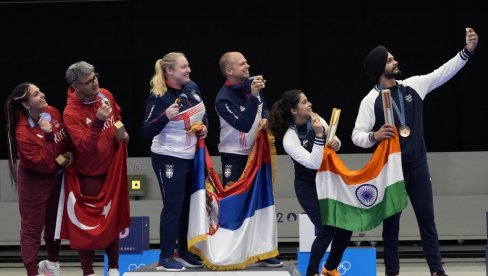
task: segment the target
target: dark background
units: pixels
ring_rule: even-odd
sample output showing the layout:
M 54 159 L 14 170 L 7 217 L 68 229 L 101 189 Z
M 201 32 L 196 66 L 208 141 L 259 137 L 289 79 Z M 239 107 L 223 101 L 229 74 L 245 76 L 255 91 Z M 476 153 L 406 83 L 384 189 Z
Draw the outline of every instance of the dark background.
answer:
M 269 107 L 288 89 L 296 88 L 303 89 L 313 104 L 314 111 L 329 121 L 333 106 L 342 109 L 337 135 L 342 139 L 342 153 L 356 153 L 368 151 L 354 146 L 350 138 L 361 99 L 373 86 L 364 73 L 362 63 L 365 55 L 378 44 L 386 45 L 399 63 L 405 77 L 429 73 L 454 56 L 465 44 L 465 27 L 473 27 L 480 37 L 480 43 L 475 54 L 468 63 L 455 77 L 425 98 L 425 136 L 428 151 L 488 151 L 488 141 L 483 134 L 486 130 L 488 95 L 482 72 L 487 63 L 487 55 L 483 44 L 487 25 L 480 3 L 457 1 L 433 3 L 434 8 L 391 2 L 387 4 L 368 2 L 363 4 L 346 1 L 334 4 L 335 9 L 319 1 L 292 0 L 276 2 L 261 1 L 229 2 L 135 1 L 0 1 L 0 73 L 1 87 L 0 100 L 2 106 L 16 84 L 26 81 L 34 82 L 46 93 L 48 102 L 62 111 L 65 107 L 67 86 L 64 77 L 65 71 L 70 64 L 82 60 L 94 64 L 100 75 L 100 86 L 111 90 L 122 109 L 123 120 L 130 135 L 129 157 L 149 156 L 151 140 L 142 137 L 142 124 L 144 113 L 144 103 L 149 91 L 149 81 L 153 74 L 155 61 L 171 51 L 180 51 L 186 54 L 192 70 L 191 78 L 200 86 L 207 109 L 210 123 L 207 145 L 212 156 L 218 154 L 219 121 L 214 106 L 214 98 L 225 80 L 218 69 L 218 60 L 224 52 L 234 50 L 242 52 L 251 66 L 251 75 L 263 74 L 267 82 L 265 93 Z M 5 115 L 2 111 L 0 139 L 0 159 L 6 159 Z

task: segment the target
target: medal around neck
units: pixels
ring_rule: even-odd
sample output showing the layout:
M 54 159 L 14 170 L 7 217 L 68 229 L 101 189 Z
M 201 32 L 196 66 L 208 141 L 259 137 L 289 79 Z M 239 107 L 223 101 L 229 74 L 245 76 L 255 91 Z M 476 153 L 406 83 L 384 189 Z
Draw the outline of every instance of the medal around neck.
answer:
M 38 117 L 38 122 L 40 122 L 42 120 L 47 122 L 51 122 L 51 115 L 49 113 L 45 112 L 41 113 Z
M 102 104 L 110 106 L 110 101 L 106 98 L 102 98 L 101 102 L 102 100 Z
M 255 79 L 260 79 L 258 80 L 264 81 L 263 75 L 254 75 L 256 76 L 252 76 L 247 79 L 251 81 L 251 82 Z
M 399 128 L 398 132 L 399 131 L 400 136 L 401 136 L 405 138 L 409 136 L 410 136 L 411 132 L 411 130 L 408 126 L 404 125 L 403 125 Z
M 188 100 L 188 96 L 186 94 L 182 93 L 181 93 L 178 98 L 175 99 L 175 103 L 178 104 L 179 107 L 183 106 L 182 105 L 183 101 L 187 101 Z

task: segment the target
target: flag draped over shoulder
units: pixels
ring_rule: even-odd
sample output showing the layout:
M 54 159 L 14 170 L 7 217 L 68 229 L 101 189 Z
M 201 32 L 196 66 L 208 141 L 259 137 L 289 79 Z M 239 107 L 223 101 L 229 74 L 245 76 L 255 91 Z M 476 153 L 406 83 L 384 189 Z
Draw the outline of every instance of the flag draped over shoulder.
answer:
M 407 204 L 407 196 L 402 169 L 400 146 L 398 134 L 393 138 L 384 140 L 380 143 L 366 166 L 360 170 L 354 171 L 349 170 L 334 151 L 328 148 L 324 148 L 323 160 L 316 177 L 317 192 L 321 211 L 322 223 L 353 231 L 366 231 L 377 227 L 384 219 L 397 213 L 404 209 Z
M 188 245 L 190 251 L 200 256 L 207 267 L 213 270 L 227 270 L 242 269 L 250 264 L 260 260 L 267 259 L 278 255 L 277 244 L 277 230 L 272 185 L 272 177 L 270 145 L 265 130 L 260 130 L 244 171 L 239 180 L 229 187 L 224 188 L 213 166 L 203 140 L 199 140 L 195 159 L 188 232 Z
M 66 168 L 59 201 L 55 238 L 70 239 L 70 247 L 83 250 L 96 249 L 101 249 L 106 247 L 118 236 L 120 231 L 126 228 L 130 223 L 130 211 L 127 181 L 127 171 L 126 146 L 125 142 L 121 141 L 116 152 L 106 178 L 102 189 L 96 197 L 85 196 L 81 194 L 79 181 L 75 166 L 70 166 Z

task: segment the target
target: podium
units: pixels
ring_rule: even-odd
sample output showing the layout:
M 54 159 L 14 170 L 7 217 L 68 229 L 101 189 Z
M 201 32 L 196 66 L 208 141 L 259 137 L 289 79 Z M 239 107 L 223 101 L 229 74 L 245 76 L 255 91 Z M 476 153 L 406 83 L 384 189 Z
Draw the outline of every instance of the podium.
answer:
M 376 247 L 348 247 L 344 253 L 344 255 L 337 269 L 341 275 L 356 276 L 377 276 L 376 263 Z M 311 246 L 316 235 L 315 227 L 306 214 L 299 214 L 299 251 L 297 255 L 298 265 L 298 269 L 302 275 L 306 275 L 306 270 L 309 262 Z M 321 270 L 329 254 L 330 248 L 330 244 L 327 251 L 323 256 L 317 271 Z
M 125 276 L 176 276 L 174 275 L 183 276 L 213 276 L 217 275 L 222 276 L 264 276 L 262 275 L 271 276 L 284 276 L 299 275 L 296 267 L 293 263 L 289 262 L 284 262 L 283 267 L 277 268 L 271 268 L 261 267 L 256 265 L 252 265 L 242 270 L 226 271 L 215 271 L 209 270 L 205 268 L 194 268 L 196 269 L 187 268 L 186 270 L 179 272 L 156 271 L 156 262 L 149 265 L 141 265 L 141 267 L 135 270 L 128 271 L 122 274 L 122 272 L 119 274 Z M 159 250 L 157 252 L 159 255 Z
M 147 266 L 153 266 L 153 271 L 155 271 L 155 267 L 158 261 L 159 257 L 160 250 L 145 250 L 141 253 L 135 254 L 119 254 L 119 271 L 120 275 L 127 275 L 127 272 L 136 271 Z M 106 254 L 104 256 L 104 275 L 107 276 L 108 266 L 108 258 Z
M 128 228 L 121 231 L 119 235 L 119 254 L 139 254 L 143 252 L 143 250 L 149 250 L 149 216 L 141 216 L 139 217 L 131 217 L 131 223 Z
M 160 249 L 149 250 L 149 217 L 131 217 L 131 223 L 129 227 L 120 232 L 119 259 L 119 271 L 120 275 L 133 276 L 168 276 L 177 274 L 182 276 L 187 275 L 205 275 L 212 276 L 216 275 L 243 276 L 259 276 L 263 275 L 278 276 L 284 276 L 297 275 L 292 271 L 297 271 L 296 266 L 290 262 L 285 262 L 284 266 L 280 268 L 268 268 L 259 266 L 255 264 L 250 266 L 245 269 L 236 271 L 213 271 L 205 268 L 189 269 L 179 272 L 156 271 L 156 267 L 159 259 Z M 108 258 L 106 254 L 104 256 L 104 275 L 107 275 L 108 267 Z
M 140 216 L 138 217 L 131 217 L 131 222 L 128 228 L 122 230 L 119 234 L 119 270 L 121 276 L 124 272 L 134 270 L 149 264 L 156 262 L 159 258 L 159 250 L 149 250 L 149 216 Z M 106 275 L 108 270 L 108 258 L 106 254 L 104 254 L 104 275 Z

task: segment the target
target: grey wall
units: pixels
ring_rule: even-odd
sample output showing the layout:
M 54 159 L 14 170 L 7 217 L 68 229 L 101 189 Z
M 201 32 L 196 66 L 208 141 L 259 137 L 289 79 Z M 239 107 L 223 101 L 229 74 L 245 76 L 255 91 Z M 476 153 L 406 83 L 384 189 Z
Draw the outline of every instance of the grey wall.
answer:
M 442 240 L 453 240 L 486 239 L 486 213 L 488 209 L 488 172 L 486 168 L 488 163 L 488 152 L 439 152 L 428 154 L 434 192 L 434 200 L 439 237 Z M 276 205 L 279 241 L 298 241 L 298 214 L 303 211 L 296 200 L 293 184 L 293 166 L 289 157 L 285 155 L 278 155 L 277 179 L 274 192 Z M 150 216 L 150 238 L 152 243 L 159 243 L 159 216 L 162 205 L 161 197 L 155 176 L 149 158 L 128 158 L 128 174 L 147 174 L 148 184 L 147 194 L 143 199 L 131 201 L 131 216 Z M 16 190 L 11 186 L 8 174 L 8 165 L 6 160 L 0 160 L 0 221 L 2 225 L 0 235 L 0 245 L 19 244 L 19 226 L 20 222 Z M 418 229 L 410 204 L 402 215 L 400 240 L 420 240 Z M 369 160 L 371 154 L 341 154 L 341 158 L 350 169 L 361 169 Z M 363 233 L 354 233 L 353 240 L 377 241 L 381 239 L 381 226 L 373 230 Z M 220 172 L 220 158 L 212 157 L 216 169 Z

